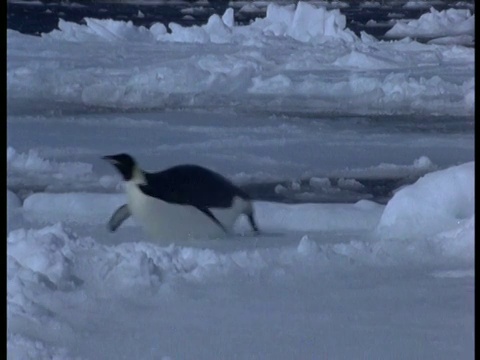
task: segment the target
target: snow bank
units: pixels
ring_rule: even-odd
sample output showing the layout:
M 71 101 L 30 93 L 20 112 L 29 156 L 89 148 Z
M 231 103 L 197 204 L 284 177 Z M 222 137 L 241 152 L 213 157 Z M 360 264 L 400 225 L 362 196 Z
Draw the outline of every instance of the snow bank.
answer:
M 458 221 L 458 226 L 457 226 L 450 230 L 444 231 L 434 235 L 429 241 L 438 249 L 437 252 L 443 256 L 454 259 L 457 258 L 462 260 L 466 259 L 473 263 L 475 256 L 475 215 L 473 215 L 468 218 Z
M 252 85 L 248 90 L 250 94 L 289 95 L 294 99 L 294 95 L 303 96 L 314 94 L 315 102 L 310 98 L 308 105 L 315 106 L 335 112 L 345 112 L 345 101 L 359 113 L 378 113 L 389 114 L 418 112 L 439 113 L 457 113 L 462 112 L 473 113 L 474 108 L 470 102 L 466 101 L 466 97 L 474 86 L 470 79 L 458 85 L 445 80 L 436 75 L 430 78 L 423 77 L 417 78 L 401 73 L 390 72 L 386 74 L 378 74 L 372 75 L 357 73 L 350 73 L 347 79 L 340 79 L 334 83 L 325 80 L 325 76 L 319 76 L 311 75 L 305 78 L 292 80 L 289 76 L 281 74 L 270 77 L 253 77 Z M 363 55 L 358 56 L 353 52 L 351 54 L 336 60 L 336 66 L 343 69 L 351 67 L 358 69 L 364 67 L 368 69 L 377 66 L 381 68 L 395 68 L 397 65 L 385 60 Z M 444 94 L 449 94 L 448 107 L 444 101 L 438 101 Z M 289 99 L 283 99 L 284 106 L 289 106 Z M 331 98 L 333 104 L 329 103 Z
M 12 211 L 21 207 L 21 201 L 16 194 L 11 191 L 7 189 L 7 212 L 8 214 Z
M 474 36 L 468 35 L 460 35 L 456 36 L 448 36 L 435 38 L 428 41 L 428 44 L 449 45 L 455 45 L 474 46 L 474 42 L 475 40 Z
M 120 206 L 126 203 L 126 196 L 122 194 L 80 193 L 63 193 L 59 194 L 47 193 L 36 193 L 27 197 L 24 201 L 23 208 L 28 216 L 44 221 L 55 222 L 64 221 L 68 222 L 92 224 L 106 224 L 115 210 Z
M 424 14 L 417 20 L 412 20 L 405 22 L 399 21 L 384 35 L 387 37 L 401 38 L 402 37 L 442 37 L 449 36 L 468 35 L 474 38 L 475 22 L 475 15 L 468 9 L 447 9 L 442 11 L 438 11 L 432 7 L 429 13 Z
M 420 44 L 410 39 L 383 43 L 364 33 L 359 39 L 346 26 L 345 16 L 336 9 L 332 11 L 299 1 L 298 6 L 269 4 L 265 17 L 245 26 L 235 26 L 232 9 L 227 10 L 223 16 L 213 15 L 205 25 L 188 27 L 170 23 L 170 34 L 162 24 L 154 24 L 148 29 L 110 20 L 93 20 L 84 25 L 62 23 L 61 29 L 39 38 L 8 30 L 7 86 L 9 102 L 31 104 L 49 102 L 121 109 L 138 109 L 243 107 L 251 111 L 306 111 L 328 113 L 383 114 L 418 113 L 463 115 L 473 114 L 474 108 L 471 95 L 474 85 L 474 49 L 449 45 Z M 39 55 L 29 62 L 26 48 L 35 50 Z M 72 47 L 70 41 L 81 42 L 83 47 Z
M 86 25 L 82 25 L 72 22 L 66 21 L 60 18 L 58 25 L 59 30 L 54 30 L 47 34 L 42 34 L 43 37 L 59 40 L 65 40 L 74 42 L 97 41 L 147 41 L 153 39 L 153 33 L 159 30 L 155 28 L 156 31 L 151 32 L 146 28 L 142 26 L 138 27 L 134 25 L 131 21 L 126 22 L 109 19 L 103 19 L 85 18 Z
M 382 163 L 378 165 L 364 168 L 355 168 L 332 172 L 331 176 L 339 177 L 364 178 L 392 178 L 413 177 L 417 177 L 438 169 L 438 166 L 431 161 L 427 156 L 421 156 L 413 161 L 412 165 L 402 165 L 387 163 Z
M 78 259 L 73 252 L 75 236 L 64 229 L 62 225 L 59 224 L 36 230 L 19 229 L 9 232 L 7 239 L 7 305 L 8 333 L 7 345 L 9 354 L 15 355 L 22 359 L 74 359 L 61 347 L 55 346 L 54 343 L 71 343 L 74 337 L 70 324 L 60 319 L 52 312 L 51 308 L 56 303 L 54 299 L 60 292 L 67 293 L 79 287 L 84 282 L 75 275 L 74 266 Z M 30 341 L 29 336 L 33 336 L 36 341 Z M 81 296 L 76 299 L 81 300 Z
M 135 307 L 158 306 L 158 301 L 170 301 L 177 296 L 191 300 L 192 293 L 203 297 L 190 286 L 198 285 L 207 292 L 226 281 L 235 288 L 241 284 L 277 284 L 283 287 L 286 280 L 296 283 L 321 275 L 340 284 L 338 274 L 356 274 L 360 271 L 381 271 L 392 265 L 402 270 L 427 264 L 436 266 L 431 274 L 438 278 L 473 277 L 475 217 L 474 212 L 474 162 L 427 174 L 415 183 L 398 191 L 386 207 L 365 200 L 352 205 L 338 204 L 312 204 L 292 205 L 258 202 L 254 205 L 260 228 L 266 232 L 260 237 L 241 237 L 219 241 L 172 244 L 168 246 L 140 241 L 120 229 L 115 235 L 122 240 L 114 246 L 102 245 L 104 235 L 97 231 L 98 238 L 77 236 L 69 227 L 78 226 L 94 233 L 94 226 L 108 219 L 115 208 L 124 202 L 124 194 L 93 194 L 79 193 L 57 194 L 33 194 L 24 200 L 24 210 L 36 220 L 43 220 L 54 224 L 39 228 L 19 228 L 7 234 L 7 315 L 8 323 L 7 346 L 9 354 L 18 354 L 20 358 L 71 358 L 63 346 L 76 343 L 79 329 L 89 329 L 92 325 L 85 326 L 84 310 L 98 321 L 102 321 L 102 316 L 118 315 L 118 308 L 105 315 L 103 304 L 120 301 Z M 420 167 L 431 164 L 421 157 L 416 163 Z M 7 191 L 7 199 L 19 205 L 14 196 Z M 248 227 L 246 219 L 242 219 L 238 227 Z M 316 185 L 324 187 L 325 181 L 316 180 Z M 373 275 L 369 281 L 384 281 Z M 56 223 L 59 219 L 69 224 Z
M 157 38 L 157 40 L 191 43 L 205 43 L 209 42 L 216 43 L 226 43 L 231 42 L 231 31 L 219 15 L 215 14 L 208 19 L 208 21 L 206 25 L 199 26 L 195 25 L 191 27 L 184 27 L 175 23 L 171 23 L 167 26 L 171 29 L 171 34 L 166 34 Z
M 218 15 L 212 15 L 206 25 L 187 28 L 173 23 L 169 24 L 172 34 L 166 34 L 162 37 L 157 37 L 158 40 L 163 40 L 181 42 L 201 42 L 226 43 L 235 41 L 250 42 L 254 39 L 263 36 L 289 37 L 302 42 L 321 42 L 330 39 L 340 39 L 351 42 L 358 39 L 354 33 L 346 28 L 346 18 L 337 9 L 329 11 L 324 7 L 319 7 L 300 1 L 296 6 L 292 5 L 281 6 L 274 3 L 269 3 L 267 9 L 265 18 L 255 20 L 251 25 L 243 26 L 233 26 L 233 9 L 228 9 L 221 19 Z M 248 5 L 249 10 L 253 8 L 257 11 L 255 5 Z
M 176 246 L 160 247 L 149 243 L 128 242 L 115 246 L 101 246 L 96 239 L 77 237 L 64 226 L 58 224 L 34 230 L 21 229 L 8 234 L 7 263 L 7 315 L 8 323 L 7 346 L 9 357 L 25 359 L 71 359 L 67 350 L 84 355 L 89 359 L 114 354 L 116 358 L 123 357 L 117 346 L 137 346 L 127 358 L 150 358 L 161 353 L 175 353 L 177 344 L 183 344 L 183 338 L 171 330 L 172 324 L 188 332 L 194 323 L 204 330 L 210 316 L 234 316 L 219 330 L 228 329 L 228 337 L 246 318 L 249 327 L 253 318 L 274 311 L 269 319 L 274 319 L 308 299 L 307 304 L 288 314 L 292 324 L 300 318 L 312 319 L 312 311 L 317 311 L 312 323 L 300 323 L 297 329 L 286 335 L 296 337 L 303 341 L 305 328 L 324 331 L 338 318 L 342 322 L 330 337 L 332 352 L 338 347 L 338 337 L 357 315 L 361 315 L 358 326 L 378 327 L 378 322 L 367 324 L 363 318 L 370 318 L 372 311 L 390 317 L 398 301 L 379 311 L 378 304 L 365 308 L 365 304 L 381 296 L 385 303 L 406 293 L 411 305 L 411 294 L 422 301 L 418 313 L 425 314 L 425 292 L 429 293 L 431 281 L 421 272 L 412 273 L 409 266 L 404 279 L 404 268 L 385 271 L 385 253 L 367 243 L 355 242 L 336 244 L 325 244 L 307 235 L 293 235 L 294 244 L 286 246 L 224 252 L 213 249 Z M 453 270 L 435 272 L 433 276 L 472 276 L 472 270 Z M 202 336 L 191 344 L 193 349 L 186 357 L 198 357 L 198 351 L 206 341 Z M 157 344 L 161 333 L 173 335 L 163 345 L 150 351 L 150 346 Z M 361 289 L 363 304 L 358 312 L 351 300 Z M 283 289 L 281 304 L 266 301 Z M 441 283 L 434 296 L 444 296 L 445 283 Z M 259 348 L 265 347 L 264 332 L 261 328 Z M 369 259 L 375 268 L 357 266 Z M 265 338 L 275 347 L 278 343 L 278 337 Z M 399 273 L 402 278 L 400 291 L 391 283 L 397 284 Z M 211 358 L 210 347 L 200 358 Z M 125 344 L 125 333 L 132 334 L 131 341 Z M 223 354 L 231 354 L 232 347 L 229 343 Z M 438 309 L 427 316 L 438 319 Z M 127 324 L 117 336 L 118 324 Z M 298 343 L 294 343 L 292 354 L 298 351 Z M 392 336 L 388 336 L 384 343 L 390 345 Z M 243 343 L 232 343 L 239 348 L 250 341 Z M 312 353 L 325 351 L 316 347 Z M 352 313 L 345 314 L 345 309 L 353 309 Z M 339 299 L 348 299 L 339 305 Z M 265 322 L 262 316 L 258 326 Z M 418 325 L 416 317 L 411 324 Z M 175 345 L 168 347 L 170 340 Z M 432 328 L 439 325 L 434 321 Z
M 84 175 L 92 173 L 92 165 L 87 163 L 74 162 L 62 163 L 42 158 L 36 149 L 31 149 L 26 153 L 18 153 L 13 147 L 7 147 L 7 172 L 24 172 L 47 173 L 52 173 L 54 177 L 58 178 L 67 177 L 75 178 L 84 176 Z
M 145 299 L 161 290 L 162 285 L 183 282 L 206 283 L 220 279 L 248 278 L 265 276 L 275 278 L 279 276 L 279 269 L 283 269 L 282 273 L 301 273 L 312 266 L 321 269 L 325 264 L 338 259 L 329 259 L 321 247 L 307 236 L 300 236 L 292 246 L 278 248 L 230 251 L 226 253 L 212 249 L 170 245 L 165 247 L 143 242 L 127 242 L 114 246 L 102 246 L 93 238 L 79 238 L 60 223 L 38 229 L 20 229 L 10 232 L 7 239 L 7 289 L 8 313 L 9 319 L 18 320 L 20 316 L 35 320 L 46 317 L 48 321 L 55 322 L 55 318 L 48 317 L 48 309 L 54 292 L 67 293 L 71 291 L 93 291 L 98 298 L 124 297 L 132 300 Z M 82 292 L 73 294 L 77 299 L 76 304 L 82 304 Z M 58 323 L 57 328 L 65 327 L 66 324 Z M 65 336 L 70 336 L 66 327 Z
M 182 281 L 206 283 L 220 279 L 250 278 L 274 278 L 296 274 L 324 271 L 330 267 L 346 270 L 353 269 L 352 265 L 365 263 L 375 266 L 384 266 L 394 262 L 403 264 L 411 262 L 422 263 L 435 251 L 435 261 L 441 264 L 454 258 L 465 260 L 465 249 L 472 250 L 474 219 L 467 220 L 462 227 L 437 234 L 428 246 L 418 246 L 412 251 L 412 243 L 384 240 L 380 241 L 364 240 L 367 232 L 360 236 L 358 231 L 372 229 L 381 214 L 383 207 L 367 201 L 363 201 L 348 208 L 327 206 L 324 211 L 312 210 L 310 206 L 300 207 L 279 206 L 272 204 L 260 204 L 256 209 L 259 214 L 259 226 L 267 229 L 267 233 L 258 239 L 259 244 L 266 242 L 277 245 L 272 246 L 235 250 L 238 245 L 237 241 L 224 240 L 188 246 L 177 245 L 161 246 L 157 244 L 130 240 L 115 246 L 100 245 L 95 239 L 78 237 L 64 225 L 58 224 L 35 230 L 19 229 L 9 233 L 7 240 L 9 311 L 13 314 L 23 311 L 36 316 L 43 313 L 35 304 L 39 301 L 23 288 L 44 284 L 44 291 L 68 291 L 82 284 L 88 289 L 93 290 L 101 297 L 117 295 L 134 299 L 141 293 L 146 295 L 159 292 L 163 284 Z M 328 240 L 331 234 L 319 241 L 314 235 L 303 235 L 309 227 L 318 229 L 323 226 L 327 230 L 344 231 L 355 229 L 358 235 L 352 235 L 353 240 L 348 242 L 344 235 L 341 242 Z M 269 227 L 277 234 L 284 229 L 301 229 L 297 233 L 288 235 L 288 244 L 282 246 L 278 238 L 268 238 Z M 227 252 L 218 249 L 221 243 L 227 248 Z M 244 238 L 239 243 L 249 243 L 249 238 Z M 123 236 L 121 231 L 116 236 Z
M 254 208 L 260 229 L 270 231 L 324 231 L 347 230 L 370 230 L 375 227 L 383 210 L 383 206 L 365 200 L 355 204 L 307 204 L 293 205 L 264 202 L 254 202 Z M 23 207 L 27 217 L 50 222 L 66 222 L 90 224 L 106 224 L 115 210 L 126 202 L 125 194 L 65 193 L 61 194 L 45 193 L 35 193 L 25 199 Z M 240 218 L 236 229 L 242 231 L 250 229 L 246 219 Z M 129 219 L 124 225 L 134 224 Z
M 273 231 L 285 230 L 292 231 L 328 231 L 349 230 L 363 231 L 372 230 L 376 225 L 383 210 L 383 206 L 366 200 L 362 200 L 355 204 L 308 204 L 290 205 L 261 202 L 255 204 L 255 209 L 260 228 Z
M 475 178 L 473 161 L 462 165 L 426 174 L 415 183 L 400 190 L 396 193 L 386 206 L 376 230 L 384 238 L 423 238 L 446 232 L 465 227 L 469 228 L 474 217 L 474 184 Z
M 206 25 L 185 27 L 175 23 L 169 23 L 170 34 L 161 24 L 154 24 L 149 30 L 144 27 L 135 27 L 132 22 L 116 21 L 109 19 L 100 19 L 86 18 L 86 26 L 59 20 L 59 29 L 43 35 L 44 37 L 62 40 L 80 42 L 92 40 L 103 41 L 149 41 L 153 40 L 192 43 L 230 43 L 238 41 L 248 42 L 257 37 L 264 35 L 287 36 L 302 42 L 316 42 L 328 39 L 340 39 L 351 42 L 358 39 L 354 33 L 346 28 L 346 19 L 338 9 L 328 10 L 322 6 L 318 7 L 301 1 L 295 6 L 282 6 L 272 3 L 268 4 L 265 18 L 255 20 L 252 24 L 245 26 L 234 26 L 234 11 L 230 7 L 221 18 L 218 14 L 211 15 Z M 257 11 L 255 4 L 250 4 L 239 11 L 253 10 Z
M 255 202 L 254 207 L 256 216 L 260 229 L 268 233 L 353 231 L 365 233 L 372 231 L 377 241 L 355 241 L 338 245 L 326 245 L 325 251 L 330 251 L 362 261 L 375 264 L 382 264 L 391 260 L 403 262 L 418 261 L 442 261 L 455 258 L 471 260 L 474 235 L 474 162 L 426 174 L 415 183 L 399 189 L 385 207 L 372 202 L 363 200 L 355 204 L 301 204 L 295 205 L 264 202 Z M 117 207 L 125 202 L 124 194 L 100 194 L 78 193 L 57 194 L 40 193 L 29 196 L 25 199 L 23 207 L 26 217 L 51 223 L 59 221 L 77 224 L 104 225 Z M 241 216 L 236 225 L 236 231 L 242 233 L 250 230 L 247 220 Z M 420 168 L 430 167 L 431 162 L 421 158 L 414 163 Z M 123 226 L 130 226 L 134 223 L 130 218 Z M 144 234 L 138 229 L 141 239 Z M 122 236 L 121 228 L 118 236 Z M 305 250 L 305 243 L 301 248 Z M 324 186 L 323 182 L 318 186 Z
M 34 340 L 18 334 L 7 332 L 7 350 L 8 358 L 12 359 L 35 360 L 47 360 L 51 359 L 58 360 L 83 360 L 79 357 L 71 357 L 66 349 L 50 346 L 43 342 L 38 340 Z M 29 0 L 28 5 L 32 4 Z
M 474 162 L 471 162 L 426 174 L 415 183 L 399 190 L 387 204 L 374 233 L 375 240 L 370 242 L 353 240 L 349 243 L 335 244 L 331 250 L 337 254 L 341 254 L 354 260 L 378 266 L 384 264 L 405 265 L 432 264 L 453 268 L 453 274 L 460 276 L 469 276 L 474 262 L 475 245 Z M 452 275 L 435 273 L 432 275 L 447 277 Z
M 314 42 L 323 41 L 327 39 L 340 39 L 349 42 L 359 40 L 353 32 L 346 28 L 346 18 L 337 8 L 330 11 L 323 7 L 316 7 L 308 3 L 299 1 L 296 7 L 292 6 L 280 6 L 273 3 L 269 4 L 265 19 L 258 19 L 252 24 L 252 28 L 261 27 L 263 32 L 277 36 L 288 36 L 302 42 Z
M 10 232 L 7 238 L 7 255 L 12 257 L 20 266 L 40 275 L 39 280 L 44 282 L 46 286 L 53 288 L 75 286 L 75 280 L 72 274 L 73 260 L 74 255 L 71 251 L 68 244 L 71 240 L 69 236 L 59 224 L 39 230 L 29 230 L 21 229 Z
M 22 213 L 21 208 L 22 210 L 22 203 L 19 197 L 14 193 L 7 188 L 7 232 L 14 228 L 21 226 L 23 222 Z
M 70 190 L 96 189 L 100 190 L 111 189 L 115 189 L 120 185 L 119 177 L 107 176 L 98 177 L 93 171 L 93 165 L 89 163 L 79 162 L 61 162 L 47 159 L 39 155 L 38 149 L 31 149 L 26 153 L 17 152 L 13 147 L 7 147 L 7 169 L 8 175 L 7 182 L 9 187 L 13 189 L 23 198 L 24 193 L 28 193 L 32 191 L 48 190 L 53 191 L 61 191 L 67 188 Z
M 59 30 L 54 30 L 48 34 L 43 34 L 43 37 L 78 42 L 93 41 L 127 41 L 146 42 L 161 41 L 195 43 L 234 43 L 238 42 L 248 44 L 254 42 L 261 45 L 263 36 L 288 37 L 304 43 L 316 43 L 334 39 L 349 42 L 355 42 L 360 41 L 354 32 L 346 28 L 346 17 L 337 9 L 327 10 L 323 4 L 316 5 L 301 1 L 296 4 L 282 6 L 272 3 L 268 4 L 265 18 L 258 18 L 252 24 L 244 26 L 236 26 L 234 20 L 234 10 L 230 7 L 221 18 L 218 14 L 212 14 L 205 25 L 185 27 L 175 23 L 168 24 L 170 32 L 160 23 L 152 25 L 150 29 L 141 26 L 137 27 L 130 21 L 117 21 L 109 19 L 101 19 L 85 18 L 86 25 L 81 25 L 60 19 L 58 24 Z M 474 37 L 475 16 L 467 9 L 450 9 L 438 11 L 431 7 L 429 13 L 423 15 L 417 20 L 404 21 L 400 19 L 384 36 L 395 38 L 409 37 L 437 37 L 466 35 Z M 367 7 L 380 6 L 379 2 L 366 2 L 361 5 Z M 256 9 L 255 5 L 250 4 L 249 7 Z M 465 41 L 465 37 L 456 40 Z

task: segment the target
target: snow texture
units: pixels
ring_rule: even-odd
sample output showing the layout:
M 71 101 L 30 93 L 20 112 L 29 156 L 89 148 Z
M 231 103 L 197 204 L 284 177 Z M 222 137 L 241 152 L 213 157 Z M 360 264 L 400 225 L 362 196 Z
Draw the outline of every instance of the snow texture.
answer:
M 449 9 L 438 11 L 432 6 L 430 12 L 422 15 L 418 20 L 402 21 L 398 21 L 386 34 L 386 36 L 399 38 L 402 37 L 435 37 L 458 36 L 462 35 L 474 38 L 475 28 L 475 15 L 468 9 Z
M 430 12 L 407 24 L 410 38 L 382 42 L 367 34 L 355 35 L 338 9 L 328 10 L 325 2 L 284 5 L 253 1 L 252 6 L 266 9 L 266 15 L 245 26 L 235 25 L 232 8 L 201 26 L 185 27 L 175 24 L 138 27 L 129 22 L 87 19 L 83 25 L 60 21 L 58 30 L 38 37 L 7 30 L 7 357 L 13 359 L 353 359 L 474 359 L 474 332 L 475 164 L 474 159 L 475 49 L 463 46 L 475 17 L 466 11 Z M 252 233 L 244 216 L 237 219 L 234 235 L 225 239 L 189 239 L 152 241 L 130 217 L 114 234 L 105 226 L 113 211 L 126 202 L 120 177 L 100 157 L 121 152 L 132 153 L 146 171 L 154 171 L 181 163 L 198 163 L 217 171 L 250 190 L 256 188 L 294 202 L 255 199 L 253 204 L 261 235 Z M 382 204 L 372 200 L 373 183 L 380 188 L 395 185 Z M 438 30 L 426 44 L 412 41 L 425 27 Z M 328 5 L 345 8 L 349 3 L 334 1 Z M 363 6 L 378 6 L 378 2 L 367 2 Z M 237 10 L 248 3 L 235 4 Z
M 467 10 L 447 10 L 439 12 L 433 9 L 418 20 L 396 24 L 390 33 L 401 37 L 414 35 L 436 37 L 431 44 L 421 44 L 409 39 L 393 42 L 381 42 L 363 32 L 360 38 L 346 27 L 346 17 L 337 9 L 330 10 L 300 1 L 297 6 L 269 3 L 265 18 L 258 18 L 251 25 L 237 26 L 233 20 L 233 9 L 228 9 L 223 16 L 212 15 L 206 25 L 186 27 L 173 23 L 168 24 L 170 31 L 162 24 L 153 24 L 150 29 L 135 26 L 130 22 L 90 19 L 83 25 L 60 20 L 58 29 L 38 39 L 7 30 L 7 39 L 12 46 L 7 63 L 7 81 L 8 97 L 31 102 L 36 99 L 52 99 L 76 106 L 134 109 L 205 108 L 229 107 L 244 109 L 311 111 L 327 113 L 383 114 L 434 113 L 448 113 L 454 115 L 473 114 L 474 75 L 474 49 L 451 45 L 471 40 L 473 33 L 474 16 Z M 39 54 L 32 65 L 22 62 L 22 54 L 34 46 Z M 177 42 L 190 51 L 195 51 L 195 57 L 178 50 Z M 77 42 L 86 50 L 79 57 L 75 51 Z M 142 62 L 135 56 L 139 52 L 145 52 Z

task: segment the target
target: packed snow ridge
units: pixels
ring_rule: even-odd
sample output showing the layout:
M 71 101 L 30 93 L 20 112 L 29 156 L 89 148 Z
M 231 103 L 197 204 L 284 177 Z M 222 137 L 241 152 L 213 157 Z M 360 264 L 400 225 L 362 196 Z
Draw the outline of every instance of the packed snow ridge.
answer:
M 417 20 L 399 21 L 387 32 L 385 36 L 393 38 L 415 37 L 436 38 L 435 43 L 445 42 L 449 39 L 453 43 L 458 42 L 467 40 L 472 44 L 475 36 L 475 15 L 468 9 L 447 9 L 439 12 L 435 8 L 431 7 L 429 13 L 424 14 Z

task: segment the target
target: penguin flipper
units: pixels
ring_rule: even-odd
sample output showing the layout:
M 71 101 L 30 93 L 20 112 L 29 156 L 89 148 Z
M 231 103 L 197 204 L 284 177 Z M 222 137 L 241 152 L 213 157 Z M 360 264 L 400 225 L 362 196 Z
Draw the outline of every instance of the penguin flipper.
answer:
M 125 205 L 120 206 L 113 214 L 109 221 L 108 222 L 108 229 L 112 232 L 114 232 L 126 219 L 130 217 L 131 214 L 127 204 L 123 204 Z
M 213 214 L 207 207 L 198 207 L 197 205 L 197 209 L 201 211 L 207 216 L 215 223 L 227 234 L 228 234 L 228 232 L 226 228 L 224 226 Z
M 251 226 L 254 232 L 258 234 L 260 231 L 253 216 L 253 213 L 248 213 L 250 214 L 247 214 L 248 219 Z

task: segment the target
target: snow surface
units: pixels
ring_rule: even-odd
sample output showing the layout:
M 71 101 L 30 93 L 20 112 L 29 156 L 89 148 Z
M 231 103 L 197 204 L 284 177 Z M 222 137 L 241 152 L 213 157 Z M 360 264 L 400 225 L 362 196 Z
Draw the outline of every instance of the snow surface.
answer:
M 431 235 L 432 228 L 436 232 L 444 227 L 448 229 L 455 226 L 465 219 L 470 219 L 474 213 L 474 163 L 468 163 L 456 168 L 451 168 L 440 173 L 427 174 L 414 185 L 405 188 L 396 193 L 389 203 L 382 216 L 379 228 L 388 236 L 402 236 L 407 237 Z M 417 200 L 420 195 L 424 200 L 420 205 Z M 451 191 L 456 188 L 457 192 Z M 412 227 L 413 223 L 417 226 Z
M 471 41 L 475 38 L 475 15 L 468 9 L 448 9 L 439 11 L 432 7 L 429 12 L 421 16 L 418 20 L 398 21 L 384 36 L 397 38 L 404 37 L 429 37 L 434 38 L 452 36 L 461 36 L 459 35 L 469 36 Z
M 189 28 L 156 24 L 149 29 L 122 22 L 89 19 L 85 25 L 60 22 L 60 30 L 36 38 L 7 30 L 7 351 L 9 359 L 258 359 L 369 358 L 474 359 L 474 249 L 475 217 L 473 108 L 475 102 L 474 49 L 455 44 L 422 44 L 409 39 L 384 42 L 363 33 L 360 38 L 347 29 L 341 12 L 300 3 L 299 7 L 268 5 L 267 16 L 247 26 L 235 26 L 231 8 L 223 17 L 213 16 L 206 25 Z M 105 227 L 112 212 L 126 201 L 120 178 L 100 156 L 129 151 L 146 170 L 156 170 L 187 161 L 210 167 L 241 185 L 268 183 L 280 194 L 296 191 L 307 202 L 294 204 L 255 200 L 254 207 L 262 235 L 252 235 L 245 217 L 237 220 L 234 236 L 226 239 L 150 240 L 131 218 L 112 234 Z M 303 188 L 343 199 L 369 190 L 365 180 L 381 179 L 400 181 L 385 206 L 365 197 L 358 201 L 312 203 Z
M 82 358 L 156 358 L 163 355 L 175 358 L 210 358 L 214 351 L 221 357 L 228 356 L 233 347 L 241 358 L 253 356 L 289 358 L 299 351 L 302 358 L 314 354 L 331 354 L 342 358 L 359 351 L 373 357 L 388 355 L 392 347 L 408 357 L 422 354 L 427 358 L 471 358 L 473 352 L 473 311 L 473 272 L 474 260 L 473 163 L 424 175 L 418 182 L 399 191 L 386 207 L 367 201 L 351 205 L 284 205 L 269 203 L 255 203 L 260 226 L 268 235 L 257 238 L 245 237 L 231 240 L 157 245 L 144 240 L 138 231 L 120 232 L 115 240 L 103 230 L 95 229 L 122 200 L 119 194 L 33 194 L 24 201 L 24 217 L 52 222 L 52 225 L 13 229 L 7 237 L 9 352 L 20 359 L 28 348 L 32 357 L 60 352 L 60 359 L 78 355 Z M 446 283 L 438 288 L 434 279 L 453 279 L 470 286 L 452 289 L 464 299 L 459 309 L 450 302 L 458 302 L 450 291 L 444 301 Z M 457 329 L 454 334 L 439 324 L 437 310 Z M 97 235 L 78 235 L 70 229 L 76 225 L 80 228 L 90 227 L 88 233 Z M 377 301 L 374 311 L 368 304 L 372 291 Z M 395 334 L 403 328 L 410 331 L 399 340 Z M 370 291 L 363 290 L 364 276 L 368 277 Z M 184 345 L 184 331 L 189 333 L 188 347 Z M 340 333 L 351 340 L 346 343 L 337 338 Z M 376 347 L 366 341 L 371 336 L 376 339 Z M 383 236 L 380 230 L 388 225 L 388 236 Z M 428 229 L 427 237 L 415 231 Z M 322 333 L 324 342 L 313 341 Z M 351 235 L 337 237 L 348 229 Z M 294 292 L 289 295 L 283 291 L 285 287 Z M 383 273 L 372 278 L 371 271 Z M 440 218 L 430 215 L 433 208 Z M 456 178 L 465 181 L 457 187 Z M 412 209 L 416 217 L 408 216 Z
M 163 24 L 155 24 L 149 29 L 121 21 L 89 19 L 82 25 L 59 20 L 59 29 L 43 35 L 41 39 L 7 30 L 8 51 L 7 72 L 8 100 L 44 104 L 50 100 L 76 106 L 135 109 L 196 108 L 230 108 L 254 111 L 280 112 L 285 111 L 346 114 L 433 114 L 470 115 L 474 110 L 474 49 L 451 45 L 457 40 L 464 44 L 465 37 L 450 38 L 446 44 L 420 44 L 408 38 L 401 41 L 384 42 L 364 33 L 360 38 L 347 28 L 345 16 L 337 9 L 329 10 L 299 1 L 298 6 L 269 4 L 265 18 L 259 18 L 247 26 L 235 26 L 231 8 L 222 17 L 213 14 L 205 25 L 186 27 L 170 22 L 169 33 Z M 428 28 L 447 28 L 455 35 L 464 34 L 472 37 L 474 16 L 468 17 L 467 10 L 451 10 L 429 14 Z M 28 55 L 33 46 L 38 52 L 34 61 Z M 83 50 L 80 57 L 77 50 L 80 45 Z

